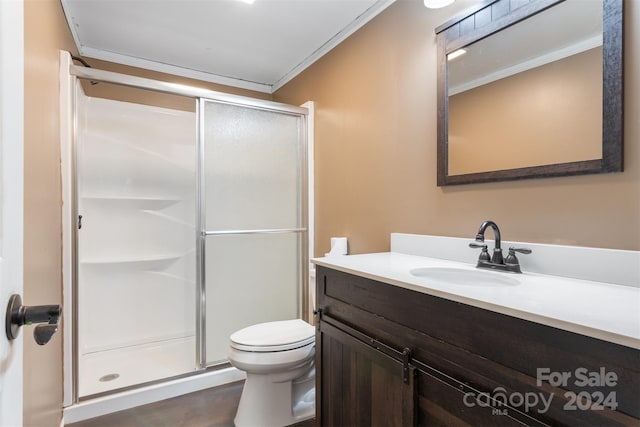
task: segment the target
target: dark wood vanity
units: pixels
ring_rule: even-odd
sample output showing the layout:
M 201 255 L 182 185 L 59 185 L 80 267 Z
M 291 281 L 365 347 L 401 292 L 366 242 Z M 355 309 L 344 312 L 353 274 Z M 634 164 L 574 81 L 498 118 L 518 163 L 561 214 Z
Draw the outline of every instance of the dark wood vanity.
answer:
M 316 404 L 316 423 L 321 426 L 492 425 L 598 425 L 640 425 L 640 350 L 441 298 L 317 265 Z

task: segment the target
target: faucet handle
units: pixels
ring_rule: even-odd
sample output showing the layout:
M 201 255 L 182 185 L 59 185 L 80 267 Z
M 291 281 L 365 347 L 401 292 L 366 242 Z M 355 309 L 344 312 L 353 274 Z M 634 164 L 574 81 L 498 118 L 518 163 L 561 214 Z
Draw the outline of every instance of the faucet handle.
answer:
M 487 247 L 487 245 L 482 243 L 471 242 L 470 244 L 469 242 L 469 247 L 473 248 L 477 248 L 486 249 Z
M 516 272 L 520 272 L 520 268 L 518 259 L 515 254 L 516 252 L 524 254 L 528 254 L 532 253 L 532 250 L 527 248 L 519 248 L 509 247 L 509 253 L 505 260 L 505 264 L 511 266 L 515 266 Z
M 488 247 L 486 244 L 474 242 L 470 242 L 472 243 L 469 243 L 469 247 L 474 248 L 480 248 L 482 249 L 481 253 L 479 257 L 479 261 L 485 261 L 489 262 L 490 260 L 490 256 L 488 252 Z

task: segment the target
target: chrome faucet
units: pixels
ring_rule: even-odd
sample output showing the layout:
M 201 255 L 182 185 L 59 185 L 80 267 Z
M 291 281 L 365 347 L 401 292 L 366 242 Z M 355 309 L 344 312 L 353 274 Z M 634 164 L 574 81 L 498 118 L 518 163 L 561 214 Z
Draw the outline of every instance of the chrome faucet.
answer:
M 468 245 L 473 248 L 481 248 L 482 250 L 478 259 L 477 268 L 484 268 L 493 269 L 510 272 L 521 273 L 520 265 L 515 253 L 530 254 L 532 251 L 526 248 L 518 248 L 510 247 L 508 257 L 504 258 L 502 252 L 500 231 L 496 223 L 492 221 L 485 221 L 481 225 L 474 242 Z M 491 227 L 494 233 L 495 243 L 493 255 L 489 255 L 488 248 L 484 241 L 484 235 L 487 227 Z

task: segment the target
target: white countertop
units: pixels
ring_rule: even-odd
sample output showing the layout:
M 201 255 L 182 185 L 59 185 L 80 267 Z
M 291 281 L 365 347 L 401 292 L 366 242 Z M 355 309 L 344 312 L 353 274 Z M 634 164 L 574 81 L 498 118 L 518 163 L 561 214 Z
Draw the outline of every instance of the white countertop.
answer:
M 313 259 L 315 264 L 408 289 L 531 321 L 630 347 L 640 349 L 640 288 L 613 284 L 532 273 L 517 274 L 487 271 L 487 273 L 515 279 L 521 283 L 514 286 L 483 286 L 443 284 L 410 274 L 411 269 L 428 267 L 476 270 L 475 265 L 420 256 L 389 252 L 383 253 L 327 257 Z

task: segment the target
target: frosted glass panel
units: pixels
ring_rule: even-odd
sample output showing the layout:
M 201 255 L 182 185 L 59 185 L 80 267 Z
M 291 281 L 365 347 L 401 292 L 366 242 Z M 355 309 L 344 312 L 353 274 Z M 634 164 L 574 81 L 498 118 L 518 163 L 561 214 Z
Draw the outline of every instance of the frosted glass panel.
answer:
M 301 226 L 301 182 L 300 178 L 301 118 L 297 116 L 213 102 L 204 102 L 204 121 L 206 225 L 207 230 L 225 230 L 279 228 L 296 228 Z
M 211 364 L 226 360 L 230 334 L 249 325 L 263 322 L 298 318 L 301 286 L 301 235 L 297 233 L 289 234 L 266 234 L 211 236 L 206 241 L 206 343 L 207 364 Z
M 186 373 L 196 368 L 195 345 L 195 213 L 196 113 L 84 96 L 81 92 L 78 97 L 77 176 L 78 215 L 82 215 L 82 226 L 78 231 L 78 338 L 79 396 L 85 396 Z

